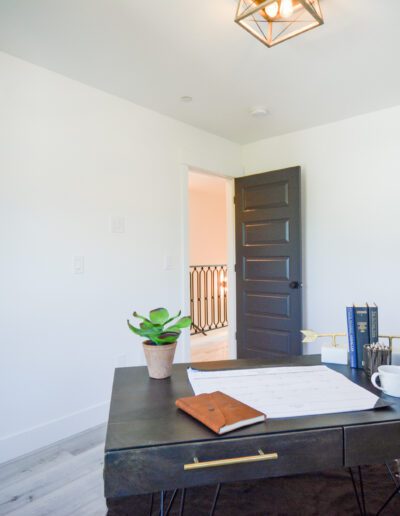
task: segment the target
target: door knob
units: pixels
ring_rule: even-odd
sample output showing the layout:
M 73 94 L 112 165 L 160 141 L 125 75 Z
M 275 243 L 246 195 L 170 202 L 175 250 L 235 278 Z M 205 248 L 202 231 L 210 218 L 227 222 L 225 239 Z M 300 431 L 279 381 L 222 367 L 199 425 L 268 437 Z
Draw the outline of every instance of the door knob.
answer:
M 298 289 L 303 285 L 299 282 L 297 281 L 293 281 L 289 283 L 289 287 L 292 289 Z

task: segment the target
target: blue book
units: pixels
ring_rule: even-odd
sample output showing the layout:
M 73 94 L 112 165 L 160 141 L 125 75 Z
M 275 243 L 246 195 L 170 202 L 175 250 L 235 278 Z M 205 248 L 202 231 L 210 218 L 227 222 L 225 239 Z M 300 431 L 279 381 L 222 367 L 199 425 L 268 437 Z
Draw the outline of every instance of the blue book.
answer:
M 368 308 L 369 324 L 369 343 L 374 343 L 378 342 L 379 338 L 378 325 L 378 308 L 376 304 L 373 305 L 375 306 L 369 306 Z
M 355 332 L 357 352 L 357 368 L 362 368 L 363 364 L 363 349 L 364 345 L 369 343 L 369 320 L 368 307 L 367 306 L 363 307 L 354 307 L 355 328 Z
M 354 307 L 353 306 L 349 307 L 346 307 L 347 324 L 348 332 L 349 349 L 350 367 L 353 368 L 357 368 L 357 352 L 355 332 L 355 326 Z

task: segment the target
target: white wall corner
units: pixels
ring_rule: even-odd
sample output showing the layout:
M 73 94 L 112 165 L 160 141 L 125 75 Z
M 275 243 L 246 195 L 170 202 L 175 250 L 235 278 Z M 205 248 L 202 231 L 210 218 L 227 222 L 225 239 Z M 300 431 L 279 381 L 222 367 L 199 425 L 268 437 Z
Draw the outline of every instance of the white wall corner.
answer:
M 181 305 L 182 313 L 186 315 L 190 313 L 189 286 L 189 250 L 188 246 L 189 230 L 188 213 L 189 215 L 188 198 L 188 186 L 189 168 L 187 164 L 180 164 L 181 210 L 181 224 L 180 228 L 181 236 L 180 240 L 181 244 L 181 286 L 180 290 L 181 296 Z M 182 332 L 180 342 L 177 347 L 177 353 L 176 362 L 190 362 L 191 353 L 190 352 L 190 329 Z
M 5 436 L 0 439 L 0 463 L 6 462 L 46 446 L 106 422 L 108 417 L 109 407 L 109 402 L 105 401 L 80 411 L 75 412 L 68 415 L 25 430 L 21 432 Z

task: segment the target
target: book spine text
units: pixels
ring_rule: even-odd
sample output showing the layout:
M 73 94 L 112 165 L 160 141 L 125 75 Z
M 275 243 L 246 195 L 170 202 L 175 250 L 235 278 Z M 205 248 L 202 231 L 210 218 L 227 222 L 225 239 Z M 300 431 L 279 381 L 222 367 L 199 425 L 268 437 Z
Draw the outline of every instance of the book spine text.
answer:
M 347 322 L 348 334 L 349 348 L 350 368 L 357 368 L 357 350 L 355 332 L 355 326 L 354 307 L 353 306 L 349 307 L 346 307 Z
M 369 328 L 368 307 L 355 307 L 354 311 L 355 321 L 355 331 L 357 347 L 357 368 L 362 368 L 363 364 L 363 351 L 364 345 L 369 343 Z
M 379 338 L 378 329 L 378 308 L 375 304 L 375 306 L 371 306 L 368 308 L 369 320 L 369 343 L 374 343 L 378 342 Z

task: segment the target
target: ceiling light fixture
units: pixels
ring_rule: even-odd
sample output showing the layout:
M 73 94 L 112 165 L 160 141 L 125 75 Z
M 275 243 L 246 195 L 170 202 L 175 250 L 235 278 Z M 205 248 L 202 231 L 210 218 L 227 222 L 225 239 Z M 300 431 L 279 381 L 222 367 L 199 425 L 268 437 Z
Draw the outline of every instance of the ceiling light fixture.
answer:
M 324 22 L 319 2 L 319 0 L 239 0 L 236 15 L 235 21 L 247 31 L 254 36 L 268 47 L 274 46 L 293 37 L 323 24 Z

